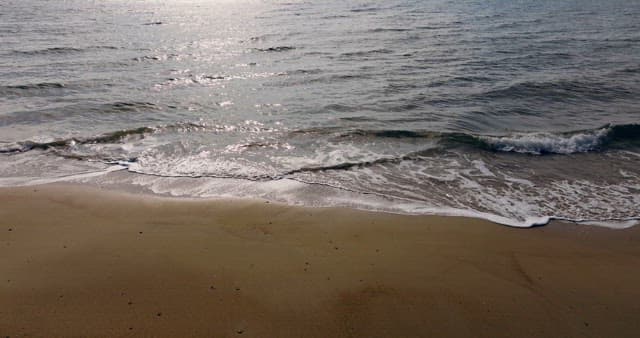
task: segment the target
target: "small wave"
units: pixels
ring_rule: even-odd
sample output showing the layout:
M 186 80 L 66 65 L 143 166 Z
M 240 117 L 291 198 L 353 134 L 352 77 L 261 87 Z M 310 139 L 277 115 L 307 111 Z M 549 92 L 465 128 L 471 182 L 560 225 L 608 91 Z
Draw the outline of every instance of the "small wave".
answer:
M 373 117 L 367 116 L 351 116 L 347 117 L 340 117 L 339 119 L 343 121 L 358 122 L 366 122 L 379 121 L 379 120 Z
M 455 76 L 441 80 L 437 80 L 427 84 L 427 87 L 443 87 L 447 86 L 466 87 L 474 86 L 480 83 L 489 83 L 495 80 L 489 77 L 481 76 Z
M 48 83 L 44 82 L 46 83 L 39 83 L 23 85 L 7 86 L 3 88 L 16 89 L 26 90 L 33 89 L 38 89 L 59 88 L 64 88 L 65 86 L 64 84 L 60 83 Z
M 342 57 L 365 57 L 373 55 L 382 54 L 390 54 L 394 52 L 390 49 L 386 49 L 382 48 L 384 49 L 379 49 L 363 51 L 349 52 L 343 53 L 339 55 Z
M 299 71 L 287 72 L 286 75 L 300 75 L 305 76 L 304 78 L 296 77 L 290 77 L 276 83 L 277 86 L 297 86 L 307 84 L 322 83 L 333 84 L 341 82 L 362 80 L 371 78 L 371 76 L 365 73 L 353 74 L 338 74 L 318 76 L 312 76 L 310 75 L 320 74 L 324 71 L 318 71 L 312 70 L 308 71 L 302 70 L 297 70 Z
M 52 82 L 44 82 L 40 83 L 35 83 L 16 85 L 0 86 L 0 96 L 22 96 L 39 95 L 44 93 L 57 92 L 67 87 L 64 83 Z
M 54 109 L 46 109 L 15 111 L 0 116 L 0 126 L 28 125 L 32 125 L 57 121 L 77 119 L 86 119 L 104 116 L 103 114 L 139 114 L 156 112 L 162 110 L 162 107 L 150 102 L 136 102 L 118 101 L 120 102 L 100 103 L 79 103 L 61 106 Z M 58 94 L 57 92 L 47 91 L 46 94 Z M 29 93 L 28 95 L 44 94 L 44 92 L 38 93 Z M 25 95 L 25 93 L 20 94 Z
M 339 112 L 349 112 L 356 111 L 357 107 L 349 105 L 340 104 L 334 103 L 336 104 L 331 104 L 324 106 L 322 110 L 324 111 Z
M 326 127 L 313 127 L 301 129 L 297 129 L 289 131 L 289 135 L 292 136 L 302 135 L 306 136 L 315 135 L 327 135 L 338 131 L 342 129 L 341 128 L 337 126 L 328 126 Z
M 624 73 L 631 74 L 636 74 L 640 73 L 640 67 L 628 67 L 621 69 L 616 72 L 613 73 L 619 73 L 626 74 Z
M 398 139 L 407 138 L 432 138 L 438 135 L 437 133 L 426 131 L 395 130 L 371 130 L 355 129 L 338 135 L 337 138 L 351 138 L 356 137 L 379 138 L 400 138 Z
M 321 74 L 321 73 L 325 72 L 325 70 L 318 68 L 315 68 L 311 69 L 299 69 L 291 71 L 287 71 L 287 74 L 290 75 L 297 75 L 299 74 L 304 75 Z
M 105 45 L 95 45 L 97 46 L 92 46 L 88 48 L 91 49 L 98 49 L 115 50 L 120 49 L 120 47 Z
M 361 73 L 359 74 L 350 74 L 332 75 L 319 78 L 313 80 L 308 82 L 316 82 L 314 81 L 329 83 L 334 83 L 344 81 L 348 81 L 364 79 L 370 79 L 371 77 L 370 75 Z
M 351 16 L 345 15 L 328 15 L 320 17 L 320 19 L 326 20 L 329 19 L 339 19 L 348 18 Z
M 453 26 L 449 25 L 431 25 L 427 26 L 420 26 L 416 27 L 416 29 L 423 30 L 438 30 L 443 29 L 450 28 Z
M 87 52 L 93 50 L 101 50 L 105 49 L 110 50 L 114 50 L 119 49 L 119 47 L 106 45 L 95 45 L 93 46 L 87 46 L 82 48 L 70 47 L 53 47 L 41 49 L 31 50 L 14 50 L 13 53 L 15 54 L 27 56 L 50 56 L 72 54 L 82 53 Z
M 297 49 L 295 48 L 297 47 L 287 46 L 275 46 L 277 47 L 259 48 L 255 48 L 254 50 L 261 52 L 283 52 L 293 50 Z
M 78 53 L 83 51 L 83 49 L 68 47 L 51 47 L 53 48 L 48 48 L 36 50 L 26 50 L 28 51 L 21 50 L 17 50 L 13 52 L 17 54 L 28 55 L 50 55 L 61 54 Z
M 120 102 L 116 102 L 103 105 L 100 107 L 100 111 L 105 113 L 132 112 L 137 112 L 153 110 L 157 110 L 159 108 L 155 104 L 148 102 L 127 102 L 124 101 Z
M 285 172 L 280 175 L 281 177 L 294 175 L 299 173 L 314 172 L 319 172 L 341 170 L 349 170 L 353 168 L 363 168 L 371 166 L 384 164 L 391 163 L 397 163 L 410 158 L 407 156 L 402 156 L 400 157 L 385 157 L 373 160 L 368 161 L 352 162 L 346 162 L 323 166 L 303 167 Z
M 172 53 L 168 54 L 158 55 L 146 55 L 141 57 L 137 57 L 133 58 L 133 61 L 141 62 L 146 61 L 164 61 L 169 60 L 180 59 L 181 57 L 180 55 Z
M 378 11 L 382 8 L 374 7 L 364 7 L 360 8 L 355 8 L 350 10 L 350 12 L 358 13 L 369 12 L 373 12 Z
M 161 83 L 156 84 L 155 87 L 158 88 L 171 87 L 196 84 L 201 85 L 214 85 L 218 83 L 223 80 L 227 80 L 231 79 L 231 77 L 220 75 L 194 74 L 188 74 L 187 76 L 181 77 L 172 77 Z
M 245 40 L 239 40 L 239 43 L 249 43 L 264 42 L 273 38 L 277 36 L 277 34 L 263 34 L 265 35 L 253 36 Z
M 404 32 L 411 31 L 411 29 L 403 28 L 374 28 L 376 29 L 372 29 L 368 30 L 368 32 L 375 33 L 394 32 Z

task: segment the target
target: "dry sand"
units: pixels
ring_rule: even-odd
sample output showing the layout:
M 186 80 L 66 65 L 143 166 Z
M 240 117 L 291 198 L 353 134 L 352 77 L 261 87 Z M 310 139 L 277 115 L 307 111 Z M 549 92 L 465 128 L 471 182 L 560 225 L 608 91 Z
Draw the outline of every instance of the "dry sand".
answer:
M 260 201 L 188 201 L 123 194 L 70 185 L 0 189 L 0 336 L 85 336 L 336 337 L 401 337 L 420 336 L 503 337 L 637 336 L 640 332 L 640 227 L 618 230 L 558 223 L 532 229 L 514 229 L 478 220 L 454 217 L 403 216 L 341 209 L 313 209 L 270 204 Z

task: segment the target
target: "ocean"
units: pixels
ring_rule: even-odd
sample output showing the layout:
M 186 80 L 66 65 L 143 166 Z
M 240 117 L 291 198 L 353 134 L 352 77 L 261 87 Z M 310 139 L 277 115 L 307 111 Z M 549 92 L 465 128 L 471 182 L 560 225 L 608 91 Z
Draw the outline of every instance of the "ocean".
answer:
M 480 217 L 510 226 L 530 227 L 558 219 L 617 228 L 635 225 L 640 216 L 640 1 L 541 0 L 537 1 L 499 0 L 280 1 L 264 0 L 83 1 L 0 0 L 0 186 L 18 186 L 57 182 L 72 182 L 191 198 L 255 198 L 297 205 L 346 207 L 386 212 Z

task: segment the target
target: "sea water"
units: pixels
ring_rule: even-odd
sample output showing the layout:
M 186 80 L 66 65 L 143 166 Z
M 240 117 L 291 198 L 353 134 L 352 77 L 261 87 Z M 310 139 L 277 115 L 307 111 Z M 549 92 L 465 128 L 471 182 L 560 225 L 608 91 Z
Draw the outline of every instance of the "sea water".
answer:
M 160 194 L 190 197 L 251 197 L 311 206 L 340 206 L 402 213 L 477 216 L 512 226 L 532 226 L 556 218 L 607 226 L 630 227 L 640 215 L 640 1 L 395 0 L 383 1 L 286 1 L 264 0 L 83 1 L 1 0 L 0 5 L 0 186 L 12 186 L 68 181 L 139 187 Z

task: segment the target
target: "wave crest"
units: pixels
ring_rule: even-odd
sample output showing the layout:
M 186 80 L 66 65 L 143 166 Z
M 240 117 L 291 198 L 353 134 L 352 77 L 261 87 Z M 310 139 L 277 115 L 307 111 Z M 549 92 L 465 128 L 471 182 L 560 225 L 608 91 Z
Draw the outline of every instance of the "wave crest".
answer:
M 523 153 L 536 155 L 551 154 L 566 154 L 581 153 L 600 150 L 604 150 L 608 146 L 618 146 L 635 142 L 640 140 L 640 125 L 632 125 L 607 126 L 593 130 L 580 131 L 571 133 L 538 133 L 516 134 L 498 137 L 494 136 L 478 136 L 477 139 L 486 144 L 488 148 L 495 151 Z
M 609 133 L 608 127 L 594 132 L 582 133 L 567 136 L 549 133 L 524 134 L 501 137 L 479 137 L 479 139 L 487 143 L 493 150 L 507 152 L 512 152 L 534 154 L 538 155 L 545 154 L 567 154 L 587 152 L 594 150 L 600 147 L 605 140 L 605 136 Z

